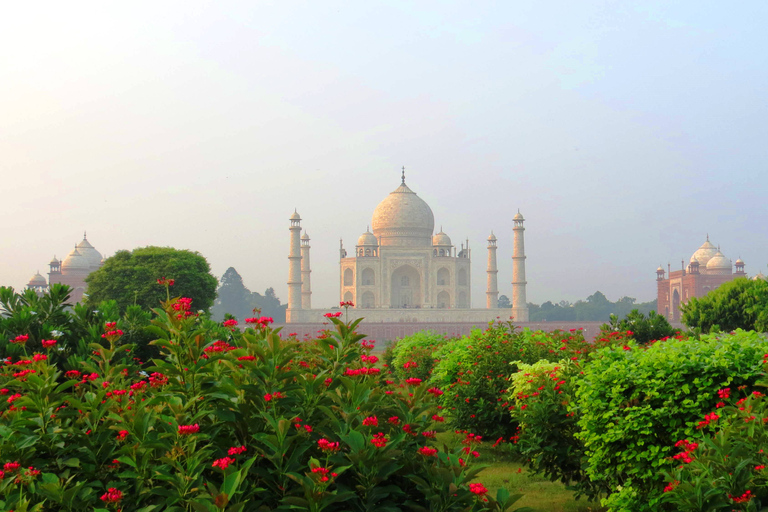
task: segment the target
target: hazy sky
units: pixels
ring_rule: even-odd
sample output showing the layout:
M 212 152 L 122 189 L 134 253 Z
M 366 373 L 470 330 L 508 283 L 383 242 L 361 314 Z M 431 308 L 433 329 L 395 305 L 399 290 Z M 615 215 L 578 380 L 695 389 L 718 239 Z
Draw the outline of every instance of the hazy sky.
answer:
M 406 166 L 407 184 L 425 200 L 456 245 L 468 237 L 472 250 L 473 307 L 485 307 L 486 239 L 492 229 L 499 239 L 499 289 L 511 296 L 512 217 L 519 207 L 526 218 L 528 301 L 577 300 L 601 289 L 612 301 L 626 294 L 644 302 L 656 297 L 655 270 L 660 263 L 679 269 L 708 235 L 727 257 L 745 259 L 747 273 L 768 272 L 768 127 L 768 2 L 681 1 L 403 2 L 282 1 L 276 2 L 7 2 L 0 10 L 0 180 L 4 213 L 0 251 L 0 283 L 21 288 L 38 268 L 44 274 L 52 256 L 64 257 L 87 229 L 89 239 L 106 257 L 118 250 L 154 244 L 196 250 L 207 257 L 217 278 L 233 265 L 253 292 L 273 286 L 282 300 L 287 300 L 288 217 L 296 207 L 311 238 L 313 306 L 331 306 L 339 300 L 338 238 L 350 249 L 369 223 L 375 206 L 400 183 L 400 166 Z

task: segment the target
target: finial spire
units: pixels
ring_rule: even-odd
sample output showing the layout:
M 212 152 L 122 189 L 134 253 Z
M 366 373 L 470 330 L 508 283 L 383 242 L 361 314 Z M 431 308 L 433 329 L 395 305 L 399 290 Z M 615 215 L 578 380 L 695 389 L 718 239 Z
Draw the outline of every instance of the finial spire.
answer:
M 706 241 L 709 241 L 709 237 L 708 232 L 706 236 Z
M 402 169 L 402 173 L 401 180 L 402 184 L 405 184 L 405 168 L 403 165 Z
M 87 234 L 85 230 L 84 233 L 84 240 L 87 239 Z

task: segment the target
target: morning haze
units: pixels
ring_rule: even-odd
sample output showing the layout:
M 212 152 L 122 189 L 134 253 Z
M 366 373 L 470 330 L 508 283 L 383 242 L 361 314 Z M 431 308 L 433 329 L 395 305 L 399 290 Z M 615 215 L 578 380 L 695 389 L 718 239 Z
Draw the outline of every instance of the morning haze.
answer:
M 512 217 L 519 207 L 526 219 L 528 301 L 581 300 L 599 289 L 613 301 L 626 294 L 644 302 L 656 297 L 655 268 L 671 262 L 674 271 L 708 236 L 730 259 L 743 258 L 748 275 L 767 270 L 768 248 L 766 237 L 768 43 L 764 28 L 768 5 L 760 1 L 726 5 L 721 2 L 569 2 L 321 2 L 142 2 L 126 4 L 7 4 L 0 19 L 0 172 L 4 195 L 4 235 L 0 243 L 0 284 L 22 288 L 37 269 L 44 274 L 53 255 L 64 257 L 87 229 L 89 241 L 104 255 L 149 244 L 196 250 L 206 256 L 218 278 L 232 265 L 252 291 L 273 287 L 284 303 L 287 298 L 288 216 L 297 208 L 312 242 L 313 306 L 331 306 L 339 300 L 339 237 L 351 248 L 370 222 L 375 206 L 400 184 L 400 167 L 405 165 L 409 187 L 431 206 L 437 223 L 458 243 L 468 237 L 473 251 L 472 307 L 485 305 L 485 241 L 492 229 L 498 238 L 499 292 L 511 295 Z

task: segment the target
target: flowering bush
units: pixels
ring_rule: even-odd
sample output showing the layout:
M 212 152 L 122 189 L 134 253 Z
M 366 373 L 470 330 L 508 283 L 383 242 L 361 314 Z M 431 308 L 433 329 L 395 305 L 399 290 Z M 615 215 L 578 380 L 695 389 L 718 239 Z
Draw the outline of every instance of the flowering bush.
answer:
M 390 369 L 398 378 L 403 379 L 410 377 L 416 377 L 426 381 L 430 376 L 435 362 L 434 353 L 447 342 L 446 336 L 430 331 L 420 331 L 412 335 L 394 341 L 392 345 L 392 359 Z
M 764 376 L 756 389 L 730 387 L 719 390 L 718 397 L 721 401 L 716 405 L 717 420 L 709 413 L 700 421 L 701 435 L 692 440 L 682 439 L 675 444 L 678 453 L 672 457 L 677 466 L 669 473 L 662 501 L 672 509 L 683 512 L 703 510 L 718 511 L 744 511 L 759 510 L 760 506 L 768 501 L 768 454 L 766 450 L 768 446 L 768 403 L 764 392 L 768 380 Z M 768 359 L 767 353 L 764 362 Z
M 662 472 L 673 467 L 672 456 L 676 454 L 675 442 L 697 436 L 700 429 L 717 420 L 714 416 L 702 417 L 714 412 L 721 400 L 717 390 L 754 384 L 761 372 L 762 357 L 768 347 L 768 342 L 763 335 L 752 332 L 737 331 L 727 335 L 707 335 L 698 340 L 670 340 L 654 344 L 643 350 L 632 342 L 598 351 L 577 381 L 576 396 L 580 413 L 578 438 L 584 443 L 586 473 L 593 482 L 607 487 L 619 496 L 608 498 L 607 504 L 611 510 L 660 510 L 659 499 L 663 485 Z
M 9 355 L 0 371 L 0 504 L 2 510 L 232 510 L 393 510 L 405 507 L 446 510 L 507 510 L 517 498 L 501 490 L 493 499 L 478 486 L 468 486 L 480 468 L 461 446 L 449 451 L 434 446 L 437 391 L 417 379 L 400 386 L 385 384 L 356 331 L 359 321 L 348 324 L 332 317 L 335 330 L 304 344 L 290 337 L 285 339 L 264 320 L 241 332 L 192 314 L 190 300 L 169 299 L 156 312 L 150 328 L 161 356 L 142 366 L 130 356 L 134 347 L 122 342 L 120 321 L 110 320 L 87 324 L 87 351 L 56 362 L 41 352 Z M 96 318 L 91 311 L 80 318 Z
M 457 339 L 445 345 L 434 355 L 438 362 L 428 383 L 446 392 L 441 399 L 442 406 L 451 414 L 452 425 L 456 428 L 470 430 L 488 438 L 509 440 L 517 433 L 517 421 L 508 413 L 513 405 L 507 397 L 510 373 L 516 371 L 515 361 L 534 363 L 542 359 L 556 361 L 566 357 L 578 357 L 589 348 L 580 331 L 566 332 L 556 331 L 551 333 L 527 330 L 515 331 L 511 322 L 492 324 L 485 331 L 475 330 L 468 336 Z

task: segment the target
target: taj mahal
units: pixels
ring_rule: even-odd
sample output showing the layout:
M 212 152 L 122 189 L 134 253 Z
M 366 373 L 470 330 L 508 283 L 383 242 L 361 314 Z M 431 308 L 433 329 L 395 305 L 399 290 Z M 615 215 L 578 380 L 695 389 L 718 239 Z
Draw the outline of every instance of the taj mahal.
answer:
M 441 230 L 435 234 L 435 218 L 429 205 L 407 186 L 403 169 L 401 184 L 378 204 L 374 211 L 370 227 L 359 237 L 351 256 L 340 240 L 340 302 L 353 303 L 348 312 L 351 318 L 365 317 L 367 322 L 473 322 L 484 323 L 497 318 L 507 319 L 511 317 L 517 322 L 527 322 L 524 240 L 524 217 L 519 211 L 514 217 L 513 272 L 512 309 L 498 309 L 497 262 L 497 237 L 492 233 L 488 238 L 486 307 L 473 309 L 471 302 L 471 252 L 468 239 L 457 248 L 448 235 Z M 328 309 L 311 309 L 310 239 L 306 232 L 302 236 L 301 217 L 295 210 L 290 217 L 290 238 L 287 323 L 321 323 Z

